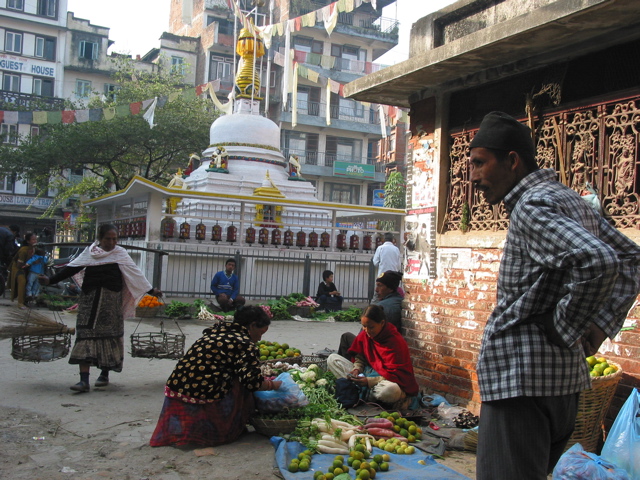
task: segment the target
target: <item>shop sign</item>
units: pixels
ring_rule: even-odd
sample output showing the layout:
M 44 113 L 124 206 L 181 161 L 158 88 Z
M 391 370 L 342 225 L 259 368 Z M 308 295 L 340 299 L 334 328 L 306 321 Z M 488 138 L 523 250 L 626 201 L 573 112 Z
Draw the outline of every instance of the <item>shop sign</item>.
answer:
M 337 161 L 334 164 L 334 176 L 338 176 L 363 179 L 375 179 L 375 169 L 373 165 Z
M 52 204 L 52 199 L 44 198 L 40 198 L 28 196 L 24 196 L 9 194 L 0 194 L 0 204 L 7 205 L 12 205 L 37 208 L 44 209 L 48 208 Z

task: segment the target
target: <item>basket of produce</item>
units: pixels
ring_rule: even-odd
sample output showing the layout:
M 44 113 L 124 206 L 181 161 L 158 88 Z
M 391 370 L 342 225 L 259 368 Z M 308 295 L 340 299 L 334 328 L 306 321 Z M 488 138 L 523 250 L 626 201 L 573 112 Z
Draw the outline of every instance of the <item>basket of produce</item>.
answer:
M 75 328 L 69 328 L 61 322 L 33 310 L 22 310 L 12 309 L 0 319 L 0 338 L 12 338 L 11 356 L 16 360 L 22 361 L 43 362 L 53 361 L 66 357 L 69 353 L 71 342 L 71 337 L 75 332 Z
M 157 297 L 149 295 L 145 295 L 140 301 L 136 308 L 135 312 L 135 316 L 139 318 L 151 318 L 155 317 L 159 314 L 161 310 L 164 305 Z
M 160 332 L 136 333 L 140 322 L 131 336 L 131 357 L 167 359 L 181 359 L 184 353 L 185 336 L 177 323 L 179 334 L 164 331 L 164 322 L 160 322 Z
M 292 433 L 296 428 L 298 420 L 294 418 L 290 419 L 271 419 L 255 416 L 250 418 L 250 424 L 255 428 L 256 432 L 269 437 L 274 436 Z
M 595 453 L 603 436 L 603 422 L 612 400 L 618 384 L 622 376 L 622 370 L 620 365 L 602 358 L 588 357 L 587 361 L 591 369 L 592 381 L 592 389 L 581 392 L 579 401 L 575 427 L 574 431 L 567 445 L 566 450 L 576 443 L 580 443 L 584 450 Z

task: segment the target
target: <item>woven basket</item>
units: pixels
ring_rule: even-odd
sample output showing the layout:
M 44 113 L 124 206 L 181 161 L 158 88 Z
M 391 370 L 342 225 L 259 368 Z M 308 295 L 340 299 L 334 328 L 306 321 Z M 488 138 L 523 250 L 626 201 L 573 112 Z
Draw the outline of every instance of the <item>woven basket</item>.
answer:
M 167 359 L 181 359 L 184 353 L 185 336 L 176 321 L 180 334 L 165 332 L 163 322 L 160 322 L 161 331 L 157 332 L 139 333 L 134 332 L 131 336 L 131 357 Z
M 11 355 L 14 359 L 19 361 L 46 362 L 57 360 L 66 357 L 69 353 L 71 342 L 71 334 L 65 333 L 63 334 L 40 336 L 27 336 L 13 337 Z
M 579 401 L 575 427 L 574 431 L 567 445 L 566 450 L 576 443 L 580 443 L 585 451 L 595 453 L 603 436 L 603 422 L 612 401 L 615 391 L 623 373 L 620 365 L 613 362 L 607 362 L 618 369 L 614 374 L 600 377 L 592 377 L 592 389 L 581 392 Z
M 265 419 L 258 417 L 250 417 L 250 423 L 255 429 L 259 433 L 268 437 L 291 433 L 297 427 L 297 419 Z

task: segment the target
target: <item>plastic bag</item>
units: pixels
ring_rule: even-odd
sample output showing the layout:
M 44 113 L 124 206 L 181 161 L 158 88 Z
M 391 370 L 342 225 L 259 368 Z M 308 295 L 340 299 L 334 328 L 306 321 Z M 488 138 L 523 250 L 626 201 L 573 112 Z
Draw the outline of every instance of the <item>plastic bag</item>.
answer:
M 629 397 L 618 414 L 611 428 L 601 452 L 601 456 L 608 461 L 626 470 L 630 477 L 635 479 L 640 478 L 640 416 L 640 393 L 634 388 Z
M 584 451 L 581 444 L 575 444 L 561 456 L 553 471 L 552 480 L 632 480 L 625 470 L 607 462 L 597 455 Z
M 254 395 L 257 409 L 262 412 L 275 413 L 283 411 L 288 409 L 302 407 L 308 405 L 308 400 L 298 385 L 288 372 L 282 372 L 275 380 L 282 382 L 280 388 L 276 390 L 254 392 Z
M 455 427 L 455 423 L 454 419 L 466 409 L 458 406 L 446 404 L 443 402 L 438 406 L 437 411 L 443 425 L 450 427 Z

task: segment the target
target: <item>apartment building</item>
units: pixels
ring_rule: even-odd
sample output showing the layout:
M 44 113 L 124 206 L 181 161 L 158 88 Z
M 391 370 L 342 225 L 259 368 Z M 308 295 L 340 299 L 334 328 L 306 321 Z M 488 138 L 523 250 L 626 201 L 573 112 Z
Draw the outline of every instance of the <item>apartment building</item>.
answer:
M 0 73 L 1 77 L 0 110 L 12 111 L 10 115 L 5 114 L 0 127 L 1 141 L 6 144 L 17 144 L 20 136 L 38 135 L 40 127 L 31 121 L 25 122 L 25 117 L 19 112 L 36 108 L 40 110 L 62 110 L 64 91 L 64 65 L 67 42 L 67 0 L 0 0 Z M 0 178 L 0 225 L 19 223 L 23 230 L 42 230 L 45 226 L 53 228 L 54 220 L 41 220 L 37 218 L 51 203 L 50 197 L 36 198 L 35 188 L 27 182 L 14 177 Z
M 281 148 L 286 158 L 296 154 L 302 165 L 303 177 L 316 185 L 319 200 L 364 205 L 372 205 L 374 191 L 384 185 L 386 155 L 381 155 L 382 128 L 389 133 L 388 119 L 382 127 L 378 105 L 345 99 L 340 93 L 340 86 L 381 68 L 374 61 L 396 45 L 398 40 L 398 24 L 396 20 L 381 17 L 382 8 L 396 0 L 377 0 L 375 9 L 370 2 L 354 2 L 357 7 L 352 11 L 339 13 L 336 26 L 329 36 L 320 15 L 316 15 L 315 24 L 295 29 L 287 41 L 284 35 L 274 36 L 268 54 L 260 61 L 264 114 L 281 126 Z M 196 83 L 214 82 L 219 97 L 223 99 L 233 90 L 234 69 L 237 59 L 234 53 L 234 37 L 241 27 L 227 0 L 207 0 L 185 5 L 183 0 L 172 1 L 169 28 L 173 35 L 198 38 L 198 58 L 195 65 Z M 331 4 L 330 0 L 275 0 L 256 7 L 253 0 L 241 0 L 237 3 L 258 27 L 287 20 L 301 17 Z M 298 77 L 295 106 L 292 94 L 283 95 L 283 80 L 286 70 L 282 61 L 287 43 L 294 51 L 294 60 L 312 74 L 308 78 Z M 334 88 L 330 93 L 326 85 L 330 79 Z
M 77 18 L 67 10 L 67 0 L 0 0 L 0 110 L 4 112 L 0 126 L 1 142 L 16 146 L 21 138 L 40 134 L 41 125 L 47 121 L 32 112 L 60 112 L 71 107 L 69 101 L 77 108 L 85 106 L 93 95 L 116 95 L 117 87 L 111 78 L 114 57 L 106 53 L 112 42 L 109 38 L 109 28 L 91 24 L 89 20 Z M 18 223 L 22 231 L 41 232 L 45 227 L 54 232 L 56 222 L 69 215 L 69 211 L 59 210 L 52 219 L 38 219 L 51 204 L 56 191 L 39 192 L 25 179 L 12 175 L 0 179 L 0 225 Z M 84 171 L 66 172 L 70 179 L 83 177 Z M 140 68 L 153 69 L 154 64 L 139 62 Z

